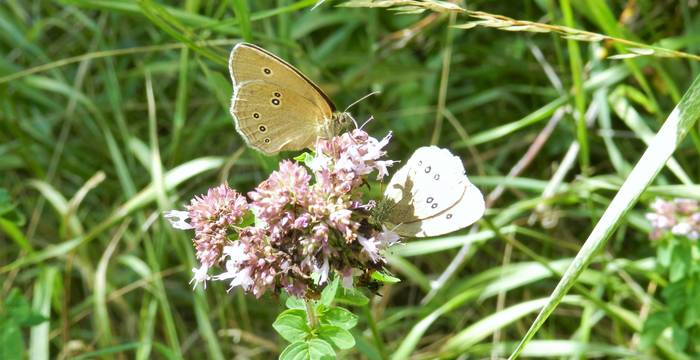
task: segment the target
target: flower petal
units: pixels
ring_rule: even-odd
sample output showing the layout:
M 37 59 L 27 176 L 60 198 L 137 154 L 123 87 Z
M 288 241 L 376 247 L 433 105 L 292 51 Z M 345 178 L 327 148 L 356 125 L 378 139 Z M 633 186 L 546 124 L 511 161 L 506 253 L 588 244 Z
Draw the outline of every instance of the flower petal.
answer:
M 194 274 L 193 278 L 189 282 L 190 284 L 194 283 L 193 287 L 193 291 L 195 289 L 199 283 L 203 283 L 204 288 L 206 289 L 206 281 L 210 279 L 210 277 L 208 274 L 208 266 L 204 265 L 203 265 L 199 268 L 193 268 L 192 271 Z

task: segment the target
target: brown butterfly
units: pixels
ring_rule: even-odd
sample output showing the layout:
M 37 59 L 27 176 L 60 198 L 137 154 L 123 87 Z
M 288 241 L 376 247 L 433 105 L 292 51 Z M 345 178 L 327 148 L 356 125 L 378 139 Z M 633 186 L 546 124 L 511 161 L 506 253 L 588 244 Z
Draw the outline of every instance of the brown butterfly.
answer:
M 336 134 L 340 128 L 348 126 L 352 118 L 348 112 L 337 112 L 334 104 L 320 88 L 298 70 L 275 55 L 253 44 L 239 43 L 232 50 L 229 61 L 229 68 L 234 87 L 230 110 L 237 130 L 249 146 L 266 154 L 273 154 L 283 151 L 300 150 L 312 147 L 319 137 L 328 138 Z

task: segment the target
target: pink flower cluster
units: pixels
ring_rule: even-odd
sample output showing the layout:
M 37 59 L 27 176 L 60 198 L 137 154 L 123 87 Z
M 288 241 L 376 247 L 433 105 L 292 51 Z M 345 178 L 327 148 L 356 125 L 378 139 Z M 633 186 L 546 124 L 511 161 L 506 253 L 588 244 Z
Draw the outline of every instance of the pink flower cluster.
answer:
M 317 142 L 314 156 L 307 156 L 306 166 L 287 160 L 281 162 L 278 169 L 248 194 L 249 201 L 225 185 L 210 190 L 207 196 L 194 198 L 186 213 L 174 211 L 167 214 L 175 228 L 194 228 L 197 257 L 202 265 L 199 269 L 193 269 L 195 282 L 209 280 L 208 269 L 218 263 L 225 263 L 225 271 L 212 279 L 230 281 L 230 288 L 239 286 L 259 297 L 269 290 L 278 291 L 282 289 L 295 296 L 313 296 L 323 288 L 334 271 L 342 277 L 344 286 L 352 286 L 354 276 L 381 268 L 384 263 L 383 251 L 398 240 L 398 235 L 369 223 L 368 218 L 373 202 L 364 203 L 361 189 L 366 176 L 376 171 L 378 180 L 387 175 L 387 167 L 394 163 L 389 160 L 382 160 L 390 135 L 379 141 L 360 129 Z M 255 216 L 255 224 L 245 227 L 236 227 L 248 210 Z
M 195 236 L 193 240 L 197 258 L 201 264 L 200 268 L 193 269 L 195 286 L 200 282 L 204 282 L 209 279 L 208 269 L 219 263 L 223 248 L 226 244 L 230 228 L 239 223 L 249 208 L 245 197 L 225 185 L 220 186 L 209 189 L 207 194 L 202 196 L 195 196 L 191 201 L 190 205 L 186 206 L 187 211 L 174 210 L 166 212 L 164 216 L 171 221 L 172 226 L 178 229 L 195 229 Z
M 700 205 L 697 200 L 677 198 L 671 201 L 667 201 L 657 198 L 651 205 L 652 213 L 647 213 L 646 218 L 652 223 L 652 231 L 649 236 L 653 239 L 658 239 L 666 232 L 679 236 L 684 236 L 692 240 L 697 240 L 700 236 Z

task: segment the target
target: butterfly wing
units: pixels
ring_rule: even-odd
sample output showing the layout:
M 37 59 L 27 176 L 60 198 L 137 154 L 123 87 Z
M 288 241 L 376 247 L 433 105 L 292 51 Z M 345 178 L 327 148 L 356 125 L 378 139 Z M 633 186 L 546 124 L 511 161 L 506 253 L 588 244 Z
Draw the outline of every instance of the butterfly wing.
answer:
M 335 108 L 332 102 L 320 88 L 293 66 L 271 53 L 257 46 L 246 43 L 239 43 L 233 48 L 229 60 L 229 68 L 234 86 L 249 81 L 262 81 L 273 84 L 281 88 L 290 90 L 295 92 L 317 107 L 327 120 L 331 120 Z
M 441 149 L 435 146 L 418 148 L 407 162 L 392 178 L 385 192 L 385 197 L 393 201 L 396 205 L 390 215 L 389 221 L 395 224 L 410 222 L 435 216 L 456 204 L 465 192 L 465 185 L 468 181 L 460 158 L 453 155 L 446 149 Z
M 390 202 L 389 211 L 385 219 L 383 213 L 381 216 L 381 221 L 386 221 L 389 225 L 416 221 L 420 219 L 416 216 L 411 194 L 413 187 L 413 183 L 409 175 L 411 168 L 407 165 L 403 165 L 392 177 L 384 193 L 384 201 Z
M 442 212 L 432 217 L 411 222 L 397 224 L 391 229 L 399 235 L 407 237 L 427 237 L 443 235 L 466 227 L 472 224 L 482 217 L 485 210 L 485 205 L 483 196 L 477 187 L 467 181 L 466 188 L 463 195 L 456 204 Z
M 324 115 L 320 109 L 295 91 L 260 80 L 242 82 L 235 88 L 230 111 L 235 120 L 236 128 L 248 145 L 267 154 L 272 154 L 282 151 L 301 150 L 313 144 L 317 137 L 324 120 Z

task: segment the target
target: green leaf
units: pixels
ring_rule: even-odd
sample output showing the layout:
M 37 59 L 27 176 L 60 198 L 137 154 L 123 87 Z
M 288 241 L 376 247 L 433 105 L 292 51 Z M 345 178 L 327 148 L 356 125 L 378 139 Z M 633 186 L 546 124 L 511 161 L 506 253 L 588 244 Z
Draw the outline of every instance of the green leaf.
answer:
M 676 350 L 681 351 L 685 349 L 688 344 L 689 336 L 687 330 L 681 327 L 676 325 L 677 326 L 673 326 L 672 336 L 671 336 L 674 347 Z
M 323 340 L 319 339 L 313 339 L 307 342 L 298 341 L 293 343 L 285 348 L 283 352 L 280 355 L 279 360 L 320 360 L 335 359 L 335 352 L 330 344 Z
M 305 310 L 305 307 L 304 300 L 300 298 L 292 296 L 289 296 L 286 301 L 285 304 L 288 309 L 298 309 Z
M 668 284 L 662 291 L 662 296 L 666 301 L 666 305 L 670 312 L 675 314 L 681 312 L 686 308 L 688 299 L 686 292 L 686 281 L 678 281 Z
M 311 332 L 306 319 L 306 315 L 305 311 L 296 309 L 288 309 L 280 314 L 272 325 L 275 330 L 286 340 L 292 343 L 304 340 Z
M 351 333 L 344 329 L 338 326 L 328 325 L 321 325 L 318 334 L 320 338 L 335 346 L 340 349 L 347 349 L 352 348 L 355 344 L 355 340 Z
M 671 260 L 674 247 L 675 249 L 675 241 L 671 241 L 667 242 L 661 242 L 657 250 L 657 259 L 660 265 L 665 268 L 668 269 L 671 264 Z
M 690 249 L 687 249 L 687 246 L 682 245 L 675 246 L 673 251 L 672 258 L 669 271 L 669 279 L 671 282 L 675 282 L 683 278 L 686 274 L 690 267 L 692 262 Z
M 297 341 L 289 345 L 284 349 L 280 355 L 279 360 L 298 360 L 305 359 L 304 354 L 308 346 L 305 342 L 301 341 Z
M 251 211 L 250 210 L 245 213 L 237 226 L 242 228 L 245 227 L 255 224 L 256 220 L 255 214 Z
M 27 327 L 34 326 L 46 321 L 47 318 L 35 312 L 19 290 L 15 288 L 11 290 L 0 309 L 0 359 L 9 359 L 11 360 L 24 358 L 24 342 L 21 327 Z
M 309 167 L 310 162 L 314 159 L 315 155 L 309 152 L 303 152 L 303 153 L 293 158 L 296 161 L 302 163 L 308 167 Z
M 12 210 L 12 209 L 16 206 L 11 203 L 9 192 L 4 188 L 0 188 L 0 215 L 2 215 L 8 211 Z
M 315 306 L 314 310 L 317 317 L 321 317 L 333 306 L 328 306 L 320 302 L 315 302 Z
M 644 349 L 651 348 L 664 330 L 671 325 L 672 321 L 671 315 L 665 311 L 654 313 L 647 318 L 642 329 L 640 340 L 640 346 Z
M 30 313 L 24 320 L 20 325 L 25 326 L 33 326 L 38 325 L 48 320 L 46 317 L 40 314 L 34 313 Z
M 372 279 L 385 283 L 391 283 L 389 284 L 397 283 L 401 281 L 400 279 L 391 275 L 387 273 L 376 271 L 374 271 L 371 276 Z
M 309 354 L 309 359 L 323 359 L 321 360 L 335 359 L 335 352 L 330 344 L 323 340 L 319 339 L 313 339 L 308 342 Z
M 332 307 L 323 313 L 322 317 L 320 317 L 321 323 L 336 326 L 347 330 L 351 329 L 356 325 L 358 321 L 358 317 L 351 312 L 343 308 L 337 307 Z
M 327 285 L 321 293 L 320 303 L 330 307 L 336 295 L 339 283 L 339 277 L 335 276 L 333 280 L 329 283 Z
M 13 288 L 5 300 L 4 305 L 5 305 L 5 309 L 10 316 L 29 309 L 29 305 L 28 301 L 24 298 L 18 289 Z
M 12 289 L 5 302 L 6 317 L 12 320 L 13 323 L 19 326 L 33 326 L 41 323 L 47 320 L 45 317 L 40 314 L 35 313 L 31 308 L 29 303 L 20 292 L 18 289 Z
M 12 202 L 8 191 L 4 188 L 0 188 L 0 217 L 4 218 L 16 225 L 21 226 L 25 224 L 26 220 L 23 214 L 19 212 L 16 208 L 16 204 Z
M 700 309 L 696 306 L 687 306 L 683 314 L 682 321 L 682 325 L 687 328 L 692 326 L 697 323 L 699 323 L 700 317 Z M 689 304 L 699 304 L 700 298 L 700 287 L 697 282 L 693 282 L 691 288 L 687 296 Z
M 22 250 L 28 253 L 33 253 L 34 251 L 28 239 L 24 235 L 23 230 L 14 222 L 3 217 L 0 217 L 0 232 L 5 233 L 9 239 L 13 240 Z
M 682 315 L 681 326 L 688 328 L 694 326 L 698 321 L 698 308 L 696 304 L 689 299 L 688 305 Z
M 335 300 L 337 303 L 341 303 L 346 304 L 358 306 L 363 306 L 369 303 L 369 298 L 362 293 L 359 289 L 352 288 L 348 289 L 341 286 L 337 291 Z
M 0 359 L 9 360 L 20 360 L 24 358 L 24 343 L 20 328 L 11 321 L 0 322 Z

